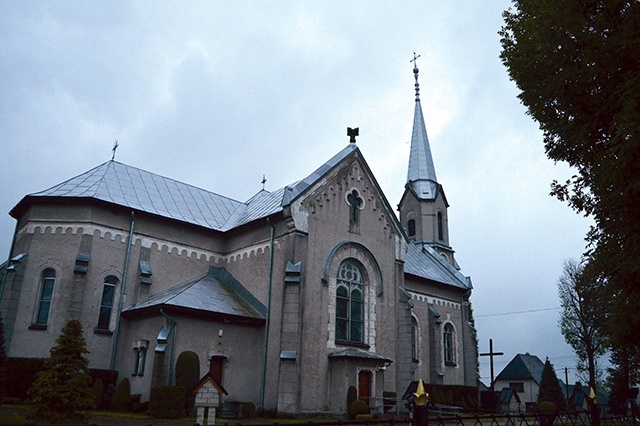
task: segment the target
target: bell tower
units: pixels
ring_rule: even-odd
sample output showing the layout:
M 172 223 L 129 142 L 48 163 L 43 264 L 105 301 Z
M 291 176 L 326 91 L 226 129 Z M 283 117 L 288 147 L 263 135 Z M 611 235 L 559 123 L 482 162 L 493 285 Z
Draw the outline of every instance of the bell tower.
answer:
M 442 185 L 438 183 L 420 101 L 420 91 L 418 79 L 419 71 L 416 64 L 417 57 L 415 53 L 412 61 L 414 65 L 413 71 L 415 80 L 415 106 L 407 180 L 404 193 L 398 206 L 401 222 L 409 237 L 415 244 L 431 246 L 451 264 L 455 266 L 454 251 L 449 244 L 448 219 L 447 210 L 449 206 Z

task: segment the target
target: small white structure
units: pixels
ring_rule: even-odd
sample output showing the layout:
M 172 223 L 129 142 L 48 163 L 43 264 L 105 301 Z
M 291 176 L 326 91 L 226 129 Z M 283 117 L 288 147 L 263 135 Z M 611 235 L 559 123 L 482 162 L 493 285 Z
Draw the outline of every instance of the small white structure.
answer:
M 220 394 L 224 393 L 226 395 L 228 394 L 215 377 L 210 372 L 203 376 L 195 387 L 193 392 L 196 394 L 194 406 L 196 409 L 196 423 L 202 426 L 215 424 L 216 408 L 220 406 L 221 401 Z

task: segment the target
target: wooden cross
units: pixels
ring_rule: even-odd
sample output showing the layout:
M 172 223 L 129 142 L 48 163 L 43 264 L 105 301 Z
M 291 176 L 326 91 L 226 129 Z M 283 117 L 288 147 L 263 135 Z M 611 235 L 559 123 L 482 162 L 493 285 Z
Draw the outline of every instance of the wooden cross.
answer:
M 505 355 L 504 354 L 503 352 L 494 352 L 493 349 L 493 344 L 492 339 L 489 339 L 489 348 L 490 348 L 488 353 L 481 353 L 480 356 L 489 356 L 490 358 L 491 383 L 490 388 L 491 391 L 494 391 L 494 357 L 495 356 Z
M 350 143 L 356 143 L 356 137 L 359 136 L 359 128 L 352 128 L 348 127 L 347 130 L 347 134 L 350 138 Z

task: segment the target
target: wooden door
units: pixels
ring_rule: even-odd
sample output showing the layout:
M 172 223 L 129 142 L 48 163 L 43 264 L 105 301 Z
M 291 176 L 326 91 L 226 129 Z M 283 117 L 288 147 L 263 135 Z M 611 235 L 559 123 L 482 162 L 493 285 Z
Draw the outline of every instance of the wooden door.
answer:
M 358 399 L 364 401 L 370 407 L 371 390 L 372 384 L 372 371 L 360 371 L 358 374 Z
M 221 356 L 212 356 L 210 360 L 210 367 L 209 371 L 219 382 L 221 385 L 223 382 L 223 365 L 225 358 Z

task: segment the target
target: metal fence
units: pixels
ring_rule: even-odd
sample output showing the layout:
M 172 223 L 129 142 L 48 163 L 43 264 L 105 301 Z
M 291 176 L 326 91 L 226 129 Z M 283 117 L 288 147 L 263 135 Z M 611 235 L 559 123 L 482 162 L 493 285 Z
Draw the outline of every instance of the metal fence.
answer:
M 429 426 L 592 426 L 591 421 L 587 413 L 582 412 L 562 413 L 552 419 L 551 415 L 539 414 L 494 414 L 450 416 L 444 417 L 438 416 L 433 411 L 429 418 Z M 280 423 L 276 420 L 270 423 L 251 423 L 251 426 L 348 426 L 352 425 L 377 426 L 391 426 L 412 425 L 412 419 L 407 416 L 391 416 L 391 417 L 356 420 L 348 420 L 292 422 L 288 421 Z M 640 422 L 636 418 L 630 417 L 607 417 L 600 420 L 601 426 L 640 426 Z M 242 423 L 226 423 L 220 423 L 227 426 L 243 426 Z

